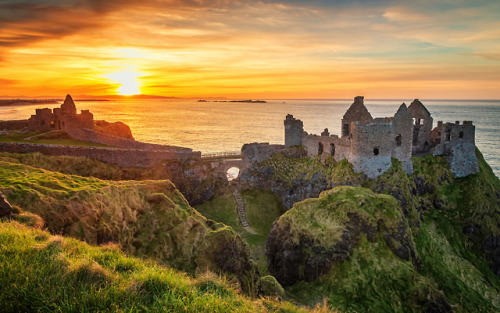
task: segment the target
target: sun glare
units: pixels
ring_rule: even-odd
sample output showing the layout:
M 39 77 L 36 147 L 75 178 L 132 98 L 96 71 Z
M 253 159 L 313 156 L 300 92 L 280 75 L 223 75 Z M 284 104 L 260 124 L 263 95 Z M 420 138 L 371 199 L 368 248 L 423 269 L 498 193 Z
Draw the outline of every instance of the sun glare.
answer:
M 137 95 L 141 93 L 138 78 L 140 75 L 140 73 L 132 71 L 124 71 L 120 72 L 116 72 L 106 76 L 120 86 L 117 88 L 117 94 L 126 96 Z

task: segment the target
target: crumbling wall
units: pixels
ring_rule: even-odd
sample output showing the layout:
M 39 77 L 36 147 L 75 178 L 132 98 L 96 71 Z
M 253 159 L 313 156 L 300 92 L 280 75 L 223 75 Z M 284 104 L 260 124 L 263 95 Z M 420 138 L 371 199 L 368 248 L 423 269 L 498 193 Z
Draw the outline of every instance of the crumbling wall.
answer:
M 362 172 L 370 178 L 374 178 L 380 175 L 390 168 L 391 164 L 392 142 L 386 139 L 394 137 L 392 123 L 374 123 L 363 125 L 357 123 L 351 123 L 352 136 L 351 143 L 351 155 L 349 161 L 353 166 L 354 171 L 358 173 Z
M 412 122 L 412 117 L 409 111 L 404 102 L 399 108 L 395 115 L 392 121 L 393 133 L 393 137 L 387 139 L 392 140 L 392 158 L 396 158 L 402 163 L 402 167 L 406 174 L 413 174 L 413 164 L 411 159 L 412 153 L 412 137 L 413 133 Z
M 446 155 L 448 163 L 452 172 L 454 173 L 456 177 L 464 177 L 479 172 L 479 168 L 477 158 L 475 152 L 475 127 L 471 121 L 465 121 L 461 125 L 458 120 L 457 122 L 443 124 L 442 122 L 438 122 L 438 126 L 432 131 L 433 137 L 433 142 L 437 144 L 433 149 L 433 155 Z
M 242 156 L 244 160 L 250 164 L 256 163 L 260 163 L 269 158 L 272 154 L 277 153 L 281 151 L 285 148 L 283 145 L 271 145 L 268 143 L 252 143 L 248 144 L 244 144 L 241 149 Z
M 412 154 L 424 153 L 429 152 L 431 148 L 431 144 L 430 140 L 433 123 L 433 119 L 430 113 L 421 102 L 417 99 L 415 99 L 408 108 L 412 116 L 413 120 L 413 127 L 412 150 Z
M 0 121 L 0 130 L 20 130 L 24 128 L 28 127 L 29 123 L 28 120 L 12 120 L 8 121 Z
M 98 147 L 82 147 L 57 145 L 22 143 L 0 143 L 0 151 L 12 153 L 28 153 L 39 152 L 48 155 L 63 155 L 81 157 L 85 157 L 119 165 L 123 167 L 148 167 L 159 161 L 168 160 L 174 160 L 194 158 L 201 159 L 201 152 L 194 152 L 182 151 L 177 149 L 169 151 L 130 149 L 102 148 Z
M 298 146 L 302 145 L 303 121 L 296 119 L 289 113 L 284 121 L 285 135 L 285 147 L 287 148 L 291 146 L 297 145 Z
M 302 141 L 305 148 L 309 157 L 315 157 L 319 155 L 324 159 L 332 155 L 337 162 L 343 159 L 349 159 L 351 151 L 350 150 L 350 142 L 348 139 L 344 139 L 340 138 L 336 135 L 326 135 L 325 133 L 321 136 L 310 134 L 304 132 Z
M 351 129 L 351 123 L 357 122 L 361 125 L 365 125 L 365 124 L 373 122 L 373 119 L 371 115 L 364 104 L 364 96 L 356 96 L 353 103 L 346 112 L 343 117 L 341 123 L 341 134 L 342 138 L 347 138 L 351 137 L 352 130 Z
M 161 150 L 175 150 L 182 151 L 187 153 L 192 152 L 192 149 L 188 148 L 172 146 L 152 144 L 137 141 L 114 136 L 107 134 L 87 129 L 73 128 L 75 129 L 68 129 L 67 131 L 68 135 L 75 139 L 90 142 L 98 143 L 108 145 L 113 147 L 117 147 L 129 149 Z

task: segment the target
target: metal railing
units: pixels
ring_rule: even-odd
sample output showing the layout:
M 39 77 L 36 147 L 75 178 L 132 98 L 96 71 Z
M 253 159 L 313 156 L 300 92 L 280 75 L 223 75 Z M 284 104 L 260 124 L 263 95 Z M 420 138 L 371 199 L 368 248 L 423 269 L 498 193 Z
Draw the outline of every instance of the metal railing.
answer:
M 224 152 L 204 153 L 202 153 L 202 158 L 211 158 L 215 159 L 219 158 L 223 159 L 232 158 L 241 158 L 241 152 L 237 151 L 224 151 Z

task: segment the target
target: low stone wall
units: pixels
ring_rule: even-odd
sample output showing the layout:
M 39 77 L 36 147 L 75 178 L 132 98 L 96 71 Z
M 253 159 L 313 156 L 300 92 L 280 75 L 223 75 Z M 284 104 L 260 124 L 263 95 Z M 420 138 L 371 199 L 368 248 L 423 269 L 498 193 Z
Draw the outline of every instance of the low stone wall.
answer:
M 42 144 L 20 143 L 0 143 L 0 151 L 12 153 L 28 153 L 39 152 L 48 155 L 61 155 L 81 157 L 85 157 L 119 165 L 123 167 L 147 167 L 157 162 L 165 160 L 175 160 L 193 158 L 201 158 L 201 152 L 185 151 L 174 149 L 170 151 L 166 150 L 151 150 L 110 148 L 90 147 L 84 147 Z
M 0 130 L 19 130 L 24 128 L 28 126 L 28 120 L 10 120 L 8 121 L 0 121 Z
M 79 128 L 81 129 L 69 129 L 65 131 L 73 138 L 84 141 L 98 143 L 106 145 L 128 149 L 152 150 L 163 151 L 173 151 L 187 153 L 193 153 L 192 149 L 188 148 L 172 146 L 152 144 L 137 141 L 114 136 L 108 134 L 95 131 L 88 129 Z

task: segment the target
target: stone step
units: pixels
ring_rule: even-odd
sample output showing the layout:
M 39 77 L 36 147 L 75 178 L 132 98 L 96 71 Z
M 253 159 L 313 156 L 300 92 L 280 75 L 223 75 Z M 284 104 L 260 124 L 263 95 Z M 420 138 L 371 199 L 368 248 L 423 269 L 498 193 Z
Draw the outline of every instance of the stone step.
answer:
M 244 207 L 244 203 L 242 198 L 238 190 L 237 190 L 233 192 L 237 205 L 237 210 L 239 217 L 241 223 L 243 227 L 248 227 L 249 225 L 246 219 L 246 212 Z

